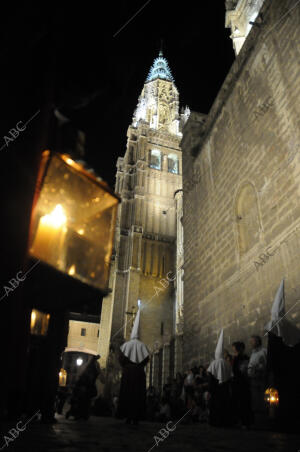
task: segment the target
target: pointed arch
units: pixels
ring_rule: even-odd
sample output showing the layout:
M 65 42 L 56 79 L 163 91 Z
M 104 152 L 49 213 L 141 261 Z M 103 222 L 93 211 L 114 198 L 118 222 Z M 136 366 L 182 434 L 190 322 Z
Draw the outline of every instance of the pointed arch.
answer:
M 254 186 L 249 181 L 248 183 L 243 184 L 238 191 L 236 198 L 235 209 L 236 222 L 238 242 L 239 251 L 240 255 L 243 255 L 249 251 L 259 240 L 260 224 L 260 220 L 257 194 Z

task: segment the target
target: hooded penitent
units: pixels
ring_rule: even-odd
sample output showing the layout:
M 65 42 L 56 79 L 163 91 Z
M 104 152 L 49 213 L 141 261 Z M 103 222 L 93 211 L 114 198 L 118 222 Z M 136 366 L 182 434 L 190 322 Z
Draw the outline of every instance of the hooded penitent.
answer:
M 284 278 L 281 282 L 276 294 L 271 311 L 271 320 L 266 324 L 265 328 L 267 332 L 271 332 L 276 335 L 282 338 L 283 341 L 286 345 L 293 346 L 300 342 L 300 330 L 290 321 L 286 317 L 285 308 L 284 285 Z
M 220 382 L 218 383 L 223 383 L 230 379 L 232 375 L 232 371 L 230 366 L 228 362 L 224 360 L 223 355 L 223 337 L 224 333 L 223 334 L 223 328 L 220 333 L 220 334 L 215 352 L 215 360 L 212 361 L 207 370 L 209 372 Z
M 123 354 L 131 361 L 135 363 L 139 363 L 145 360 L 149 355 L 148 349 L 143 342 L 138 339 L 139 333 L 140 308 L 137 313 L 131 334 L 130 340 L 124 343 L 120 348 Z

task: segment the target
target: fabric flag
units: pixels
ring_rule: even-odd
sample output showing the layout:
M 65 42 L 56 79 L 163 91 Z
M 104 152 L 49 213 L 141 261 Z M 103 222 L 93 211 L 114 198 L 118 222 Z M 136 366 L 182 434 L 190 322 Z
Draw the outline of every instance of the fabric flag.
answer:
M 300 331 L 295 324 L 286 318 L 285 307 L 284 284 L 284 278 L 281 282 L 276 294 L 272 307 L 271 312 L 271 319 L 265 326 L 266 332 L 271 332 L 276 335 L 282 338 L 283 341 L 286 345 L 293 346 L 300 342 Z

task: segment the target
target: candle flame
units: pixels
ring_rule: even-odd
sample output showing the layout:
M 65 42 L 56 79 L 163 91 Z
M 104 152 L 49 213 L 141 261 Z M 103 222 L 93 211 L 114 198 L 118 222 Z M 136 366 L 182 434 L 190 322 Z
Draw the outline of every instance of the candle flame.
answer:
M 68 272 L 69 275 L 74 275 L 75 273 L 76 268 L 74 264 L 70 267 L 70 268 Z
M 42 219 L 40 220 L 42 224 L 47 224 L 53 227 L 54 228 L 59 228 L 66 223 L 67 219 L 63 208 L 59 203 L 50 214 L 47 214 L 40 218 Z

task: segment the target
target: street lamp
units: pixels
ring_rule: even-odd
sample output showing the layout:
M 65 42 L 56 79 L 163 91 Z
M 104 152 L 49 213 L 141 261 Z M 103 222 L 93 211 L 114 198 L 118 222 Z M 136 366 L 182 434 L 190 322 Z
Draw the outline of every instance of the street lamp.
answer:
M 51 314 L 42 312 L 36 309 L 32 309 L 31 313 L 30 326 L 30 330 L 31 334 L 35 335 L 46 336 L 48 331 L 50 316 L 50 315 Z
M 43 152 L 38 177 L 31 221 L 29 245 L 29 254 L 47 264 L 68 275 L 105 292 L 108 286 L 109 268 L 112 251 L 117 209 L 119 199 L 108 186 L 105 182 L 89 172 L 80 164 L 71 159 L 69 155 L 52 152 L 48 150 Z
M 67 373 L 65 369 L 61 368 L 61 369 L 59 373 L 59 386 L 64 387 L 66 386 L 67 377 Z

